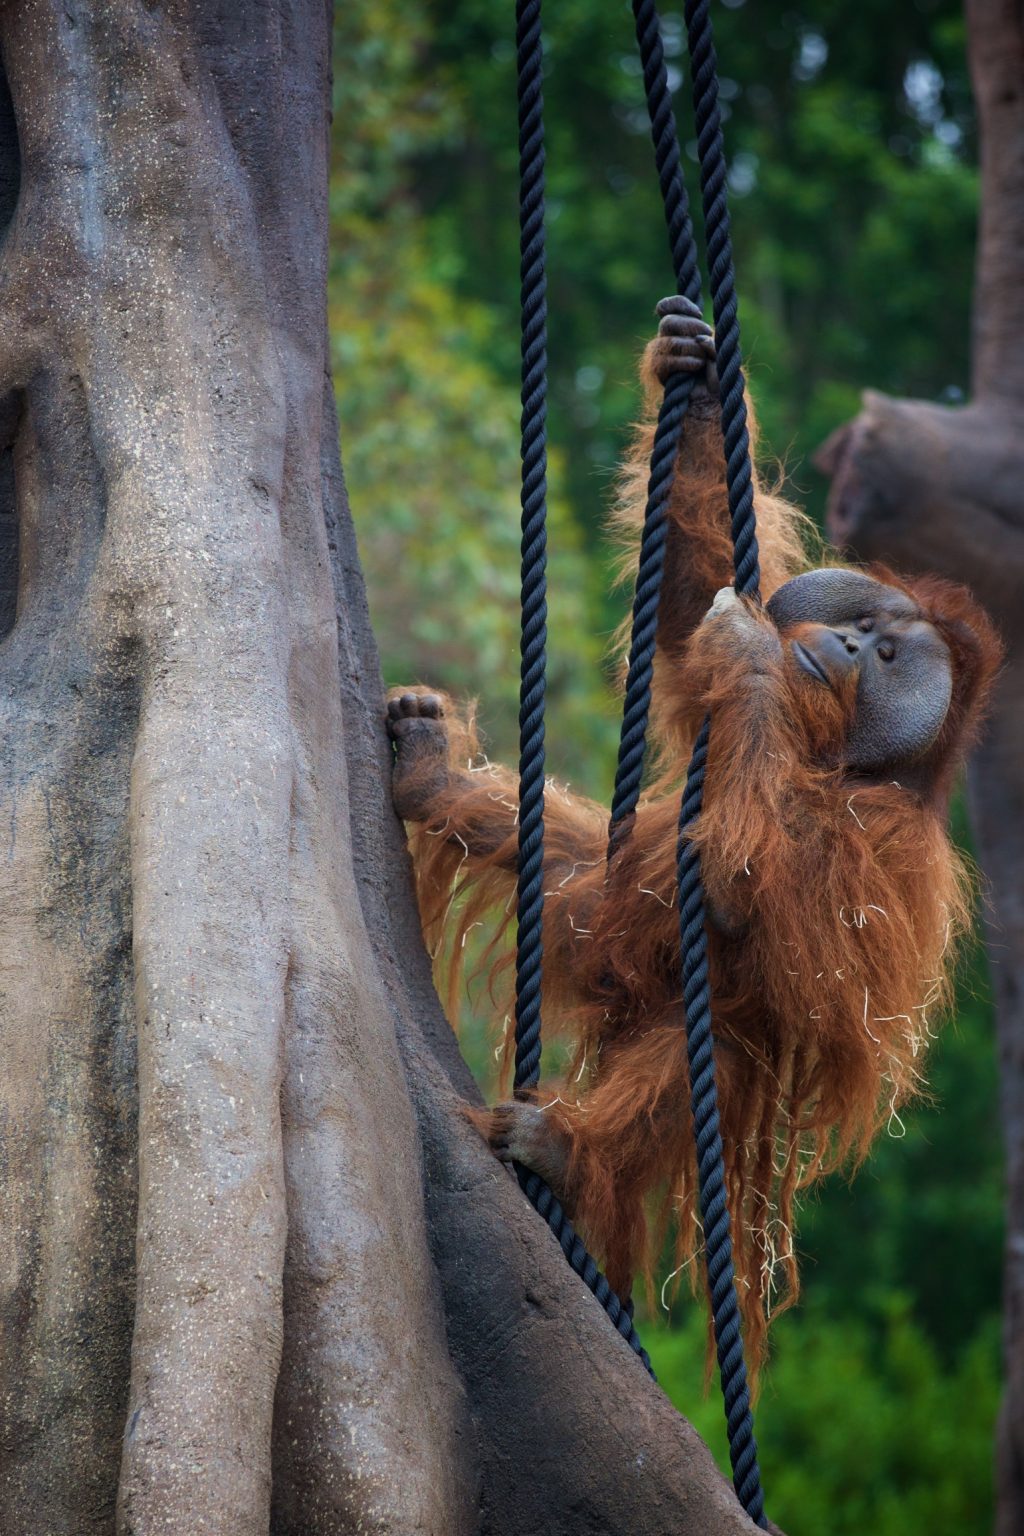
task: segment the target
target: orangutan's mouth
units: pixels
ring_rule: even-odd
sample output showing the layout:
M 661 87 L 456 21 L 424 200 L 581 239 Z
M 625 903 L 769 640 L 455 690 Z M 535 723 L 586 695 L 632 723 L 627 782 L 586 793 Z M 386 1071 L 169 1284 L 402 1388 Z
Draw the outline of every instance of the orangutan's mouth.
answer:
M 831 679 L 819 661 L 807 648 L 797 641 L 792 641 L 792 650 L 799 666 L 809 674 L 827 686 L 832 687 Z

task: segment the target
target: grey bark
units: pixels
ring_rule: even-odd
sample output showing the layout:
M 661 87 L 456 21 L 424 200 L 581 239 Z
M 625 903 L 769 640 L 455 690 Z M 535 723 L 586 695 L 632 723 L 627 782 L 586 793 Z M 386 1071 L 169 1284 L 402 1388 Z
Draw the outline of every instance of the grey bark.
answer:
M 6 1535 L 332 1536 L 336 1533 L 736 1533 L 752 1529 L 711 1460 L 569 1270 L 553 1240 L 459 1115 L 473 1088 L 433 992 L 390 791 L 380 680 L 340 469 L 325 328 L 330 6 L 315 0 L 25 0 L 0 6 L 0 47 L 14 111 L 0 94 L 0 658 L 0 822 L 6 830 L 0 922 L 0 1524 Z
M 1007 1230 L 1004 1276 L 1004 1348 L 1006 1380 L 997 1445 L 997 1534 L 1015 1536 L 1024 1530 L 1024 600 L 1024 180 L 1024 23 L 1019 0 L 967 0 L 970 60 L 981 138 L 981 203 L 975 286 L 971 402 L 958 410 L 866 392 L 861 415 L 831 436 L 818 458 L 831 480 L 828 534 L 864 559 L 880 559 L 908 572 L 931 571 L 969 584 L 990 610 L 1007 644 L 1007 661 L 997 689 L 991 721 L 968 769 L 968 800 L 975 846 L 988 890 L 983 907 L 1001 1058 L 1001 1106 L 1007 1156 Z

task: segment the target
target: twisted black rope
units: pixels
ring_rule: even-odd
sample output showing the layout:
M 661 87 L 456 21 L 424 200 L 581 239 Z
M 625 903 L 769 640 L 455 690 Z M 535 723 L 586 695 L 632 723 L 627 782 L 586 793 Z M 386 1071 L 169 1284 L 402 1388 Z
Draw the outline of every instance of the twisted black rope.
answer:
M 694 746 L 680 812 L 677 869 L 679 890 L 683 991 L 700 1205 L 713 1324 L 734 1483 L 739 1500 L 756 1525 L 767 1527 L 747 1378 L 732 1253 L 732 1243 L 718 1105 L 713 1042 L 704 901 L 699 856 L 686 831 L 701 810 L 711 720 L 705 719 Z
M 547 387 L 544 169 L 545 165 L 540 0 L 516 0 L 520 170 L 520 265 L 522 322 L 521 447 L 522 469 L 520 756 L 515 1014 L 515 1090 L 519 1094 L 537 1084 L 540 1066 L 545 756 L 546 604 L 546 425 Z
M 544 688 L 546 632 L 546 292 L 544 258 L 544 161 L 541 71 L 540 0 L 516 0 L 519 73 L 523 346 L 522 635 L 520 713 L 520 798 L 515 1091 L 529 1090 L 539 1079 L 543 892 Z M 684 996 L 702 1218 L 714 1324 L 735 1485 L 743 1506 L 758 1525 L 766 1526 L 739 1321 L 715 1079 L 703 896 L 699 860 L 684 831 L 700 812 L 710 726 L 706 720 L 697 739 L 681 808 L 678 864 Z M 717 78 L 708 0 L 686 5 L 719 372 L 737 591 L 758 597 L 759 571 L 725 182 L 725 165 L 717 102 Z M 636 595 L 627 694 L 611 823 L 610 853 L 632 819 L 640 791 L 666 530 L 666 508 L 692 379 L 673 379 L 665 392 L 655 440 Z M 699 278 L 655 5 L 647 0 L 633 0 L 658 170 L 679 291 L 699 300 Z M 650 1370 L 629 1311 L 612 1292 L 548 1186 L 528 1169 L 516 1167 L 520 1184 L 558 1239 L 568 1259 Z
M 679 818 L 678 867 L 683 991 L 700 1204 L 713 1321 L 734 1482 L 741 1503 L 755 1524 L 767 1528 L 743 1349 L 735 1276 L 715 1073 L 704 902 L 699 856 L 686 831 L 701 812 L 710 727 L 706 718 L 694 746 Z M 726 170 L 718 107 L 717 69 L 708 0 L 688 0 L 685 6 L 720 386 L 722 422 L 737 591 L 759 600 L 759 568 L 736 298 L 726 192 Z
M 648 1354 L 641 1342 L 633 1321 L 632 1308 L 621 1301 L 575 1231 L 574 1227 L 551 1189 L 536 1173 L 517 1165 L 516 1170 L 520 1185 L 538 1212 L 547 1222 L 572 1269 L 583 1281 L 606 1312 L 613 1325 L 638 1356 L 652 1379 L 656 1379 Z
M 701 289 L 697 250 L 682 170 L 678 138 L 665 61 L 659 16 L 653 0 L 633 0 L 635 30 L 640 54 L 657 171 L 662 194 L 673 268 L 680 292 L 696 303 L 700 303 Z
M 742 1345 L 715 1078 L 703 895 L 698 854 L 683 832 L 700 813 L 710 725 L 706 720 L 696 742 L 681 809 L 678 861 L 683 984 L 700 1197 L 712 1311 L 735 1484 L 740 1500 L 756 1523 L 764 1524 L 763 1501 Z M 737 591 L 758 597 L 759 573 L 736 300 L 725 184 L 726 170 L 717 100 L 717 74 L 708 0 L 699 0 L 686 10 L 719 377 Z M 641 787 L 650 703 L 658 608 L 667 532 L 667 506 L 693 377 L 674 375 L 666 387 L 655 436 L 634 604 L 629 666 L 610 830 L 609 855 L 631 826 Z M 632 0 L 652 133 L 678 290 L 699 303 L 700 280 L 664 60 L 657 7 L 652 0 Z
M 759 600 L 760 577 L 747 420 L 741 364 L 740 339 L 726 185 L 727 172 L 718 104 L 717 64 L 710 13 L 710 0 L 687 0 L 685 7 L 712 305 L 715 325 L 716 357 L 720 388 L 722 422 L 737 592 Z
M 521 1096 L 538 1083 L 541 1054 L 541 1008 L 544 805 L 544 725 L 546 650 L 546 294 L 544 204 L 544 139 L 540 0 L 516 0 L 520 168 L 520 223 L 522 338 L 522 475 L 520 753 L 515 1031 L 516 1045 L 515 1092 Z M 520 1185 L 559 1243 L 571 1267 L 580 1276 L 652 1377 L 654 1372 L 633 1323 L 632 1310 L 620 1301 L 582 1242 L 550 1187 L 536 1173 L 516 1164 Z
M 640 794 L 646 747 L 659 604 L 667 533 L 667 508 L 683 425 L 694 383 L 692 374 L 673 373 L 665 387 L 655 432 L 632 615 L 631 638 L 623 714 L 609 828 L 609 857 L 630 829 Z M 656 162 L 678 291 L 699 305 L 701 289 L 697 250 L 681 166 L 678 136 L 671 101 L 657 9 L 652 0 L 632 0 Z

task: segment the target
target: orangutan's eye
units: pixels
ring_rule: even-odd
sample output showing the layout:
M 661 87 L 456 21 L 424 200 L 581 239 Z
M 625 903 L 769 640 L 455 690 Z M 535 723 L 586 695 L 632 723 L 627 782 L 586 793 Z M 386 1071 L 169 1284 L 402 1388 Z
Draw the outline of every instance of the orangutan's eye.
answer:
M 869 617 L 865 617 L 856 621 L 856 628 L 863 633 L 868 633 L 872 631 L 874 627 L 874 620 Z
M 894 659 L 895 653 L 895 647 L 893 643 L 887 640 L 880 642 L 877 648 L 877 653 L 883 661 L 890 662 Z

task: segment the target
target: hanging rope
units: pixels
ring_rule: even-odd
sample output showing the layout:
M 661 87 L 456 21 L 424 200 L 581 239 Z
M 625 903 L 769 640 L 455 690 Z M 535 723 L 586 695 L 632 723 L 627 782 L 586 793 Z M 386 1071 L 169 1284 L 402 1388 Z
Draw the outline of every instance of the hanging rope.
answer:
M 647 738 L 658 613 L 667 533 L 667 509 L 683 425 L 694 383 L 693 375 L 678 373 L 669 377 L 660 406 L 653 447 L 633 606 L 631 638 L 622 723 L 609 829 L 609 858 L 629 831 L 640 795 Z M 662 193 L 677 291 L 699 305 L 701 289 L 697 250 L 681 168 L 678 136 L 671 101 L 658 15 L 652 0 L 632 0 L 658 175 Z
M 759 601 L 760 578 L 747 419 L 726 185 L 727 173 L 718 102 L 717 64 L 710 13 L 710 0 L 687 0 L 685 10 L 706 238 L 709 282 L 713 309 L 730 516 L 734 554 L 736 591 Z
M 541 1053 L 541 1000 L 543 899 L 544 721 L 546 653 L 546 300 L 541 0 L 516 0 L 520 166 L 520 259 L 522 334 L 521 436 L 522 440 L 521 549 L 520 799 L 515 1018 L 515 1093 L 520 1097 L 538 1083 Z M 650 1361 L 633 1324 L 632 1310 L 619 1299 L 580 1239 L 554 1193 L 538 1175 L 517 1164 L 516 1172 L 520 1185 L 555 1236 L 573 1270 L 579 1275 L 652 1376 Z
M 714 1058 L 704 899 L 699 854 L 685 832 L 701 812 L 710 728 L 706 718 L 695 742 L 680 810 L 678 864 L 683 990 L 700 1203 L 714 1334 L 723 1395 L 734 1484 L 740 1502 L 756 1525 L 767 1527 L 747 1378 L 736 1289 Z M 759 571 L 752 482 L 726 187 L 726 169 L 718 106 L 717 67 L 708 0 L 688 0 L 685 7 L 720 387 L 721 413 L 737 591 L 759 601 Z
M 541 1014 L 545 745 L 546 632 L 546 425 L 547 395 L 544 132 L 542 82 L 541 0 L 522 0 L 517 5 L 517 41 L 520 172 L 521 383 L 521 531 L 521 630 L 519 803 L 515 1017 L 515 1088 L 518 1095 L 538 1084 L 541 1055 Z
M 698 853 L 684 833 L 700 813 L 710 730 L 706 719 L 695 743 L 680 812 L 678 862 L 683 992 L 700 1201 L 712 1313 L 735 1487 L 741 1502 L 756 1524 L 766 1524 L 742 1343 L 717 1099 L 703 891 Z M 722 424 L 737 591 L 758 599 L 759 575 L 752 483 L 726 189 L 726 168 L 718 105 L 717 68 L 708 0 L 689 0 L 685 9 L 720 388 Z M 682 428 L 693 382 L 691 375 L 671 375 L 665 390 L 655 434 L 633 612 L 629 665 L 609 837 L 609 859 L 631 828 L 641 789 L 667 528 L 667 511 Z M 632 0 L 653 140 L 678 291 L 699 304 L 700 280 L 664 60 L 657 6 L 650 0 Z
M 546 630 L 546 293 L 544 234 L 544 156 L 540 0 L 517 0 L 521 205 L 522 395 L 522 632 L 520 710 L 520 798 L 515 1088 L 519 1096 L 539 1081 L 543 895 L 544 690 Z M 680 811 L 678 864 L 683 986 L 700 1199 L 714 1327 L 735 1485 L 741 1503 L 758 1526 L 766 1527 L 740 1327 L 717 1100 L 703 896 L 699 858 L 685 831 L 700 812 L 711 722 L 705 719 L 694 748 Z M 687 0 L 686 13 L 719 378 L 737 592 L 758 599 L 759 571 L 718 95 L 709 0 Z M 609 858 L 632 825 L 642 782 L 670 490 L 693 378 L 677 374 L 666 386 L 655 435 L 635 598 L 627 686 L 609 837 Z M 656 158 L 678 291 L 700 302 L 699 272 L 667 79 L 658 15 L 653 0 L 634 0 L 633 6 Z M 550 1189 L 531 1171 L 517 1166 L 519 1183 L 557 1236 L 567 1257 L 650 1370 L 650 1362 L 633 1329 L 631 1311 L 613 1294 Z

